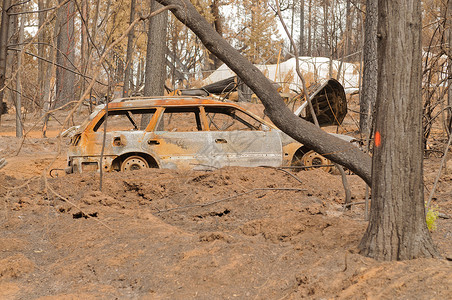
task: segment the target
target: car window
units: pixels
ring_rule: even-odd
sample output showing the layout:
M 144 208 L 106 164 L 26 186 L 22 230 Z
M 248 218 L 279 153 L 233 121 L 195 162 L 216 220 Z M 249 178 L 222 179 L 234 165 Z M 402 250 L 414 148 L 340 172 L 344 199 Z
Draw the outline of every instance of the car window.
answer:
M 226 107 L 205 107 L 205 110 L 209 126 L 209 131 L 222 131 L 245 130 L 249 131 L 254 130 L 262 130 L 262 123 L 258 120 L 245 113 L 240 110 L 234 108 Z
M 188 107 L 186 108 L 165 108 L 163 113 L 156 128 L 156 131 L 183 132 L 202 131 L 202 126 L 198 107 Z
M 138 110 L 134 110 L 119 110 L 109 111 L 108 113 L 107 132 L 114 131 L 119 131 L 140 130 L 140 126 L 142 121 L 143 115 L 151 115 L 150 120 L 157 109 L 145 109 Z M 103 132 L 104 128 L 105 114 L 92 129 L 96 132 Z

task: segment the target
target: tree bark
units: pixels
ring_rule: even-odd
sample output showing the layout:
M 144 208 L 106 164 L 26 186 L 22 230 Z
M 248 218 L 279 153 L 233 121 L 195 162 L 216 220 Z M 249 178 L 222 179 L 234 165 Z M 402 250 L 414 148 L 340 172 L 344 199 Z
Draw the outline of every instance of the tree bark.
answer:
M 149 20 L 148 43 L 147 48 L 145 74 L 145 79 L 144 96 L 160 96 L 164 95 L 164 85 L 166 77 L 166 43 L 167 25 L 168 15 L 166 11 L 153 17 Z M 151 12 L 155 11 L 161 7 L 156 1 L 152 0 L 151 7 Z
M 143 90 L 144 96 L 164 96 L 164 87 L 166 76 L 166 48 L 167 50 L 166 42 L 168 15 L 167 10 L 149 19 L 149 23 L 148 40 L 146 58 L 144 92 Z M 151 13 L 157 10 L 162 6 L 157 1 L 151 0 Z M 149 121 L 152 115 L 143 115 L 140 126 L 145 127 Z
M 37 44 L 38 52 L 38 56 L 43 58 L 46 57 L 45 53 L 44 44 L 46 37 L 46 31 L 43 30 L 38 36 L 38 46 Z M 38 80 L 39 84 L 39 100 L 38 98 L 39 103 L 43 105 L 44 99 L 43 101 L 43 97 L 45 82 L 45 76 L 39 76 Z M 38 74 L 46 74 L 46 65 L 43 59 L 38 59 Z M 47 14 L 46 12 L 42 12 L 38 14 L 38 28 L 41 28 L 43 25 Z M 43 10 L 46 6 L 43 0 L 38 0 L 38 10 Z
M 376 109 L 376 123 L 372 170 L 372 200 L 370 220 L 367 230 L 359 246 L 362 254 L 381 260 L 402 260 L 423 257 L 433 257 L 437 254 L 426 224 L 424 204 L 423 177 L 422 116 L 422 98 L 421 89 L 422 83 L 421 30 L 421 2 L 416 0 L 378 0 L 378 7 L 378 85 Z
M 263 103 L 267 114 L 275 125 L 290 136 L 317 152 L 322 154 L 329 159 L 346 167 L 354 172 L 370 184 L 371 160 L 369 156 L 347 142 L 332 136 L 314 125 L 294 115 L 286 105 L 281 97 L 266 77 L 252 64 L 215 32 L 211 25 L 200 15 L 188 0 L 156 0 L 163 5 L 176 5 L 180 7 L 172 10 L 173 14 L 183 23 L 189 27 L 200 39 L 209 51 L 213 53 L 226 64 L 251 88 Z
M 126 58 L 125 72 L 124 79 L 123 92 L 122 97 L 130 97 L 130 82 L 133 63 L 133 45 L 134 33 L 134 29 L 131 29 L 128 35 Z M 129 23 L 130 24 L 134 21 L 135 17 L 135 4 L 136 0 L 131 0 L 130 12 Z
M 366 6 L 365 31 L 363 53 L 363 79 L 360 95 L 360 132 L 366 139 L 369 138 L 371 130 L 377 92 L 377 35 L 378 13 L 378 3 L 373 0 L 367 0 Z
M 2 16 L 0 32 L 0 126 L 1 124 L 1 116 L 3 112 L 3 100 L 6 78 L 6 70 L 7 48 L 8 37 L 9 17 L 7 12 L 11 5 L 11 0 L 3 0 L 2 11 Z
M 323 0 L 323 32 L 324 54 L 322 55 L 327 56 L 329 56 L 331 51 L 329 43 L 328 26 L 328 4 L 329 6 L 328 0 Z
M 58 36 L 58 29 L 60 26 L 59 20 L 60 19 L 56 18 L 55 25 L 53 29 L 53 32 L 50 38 L 52 45 L 49 51 L 49 58 L 51 61 L 53 63 L 46 68 L 46 74 L 43 76 L 48 79 L 44 82 L 43 93 L 43 102 L 42 113 L 44 116 L 42 130 L 42 137 L 44 138 L 46 137 L 47 125 L 49 118 L 49 114 L 45 114 L 50 110 L 53 105 L 52 96 L 52 91 L 54 87 L 56 79 L 56 60 L 57 50 L 56 48 Z
M 89 41 L 88 37 L 89 9 L 89 4 L 88 0 L 81 0 L 80 18 L 82 19 L 80 27 L 80 67 L 81 73 L 85 76 L 87 72 L 88 56 L 88 47 Z M 85 89 L 85 79 L 81 75 L 80 80 L 80 84 L 79 97 L 84 93 Z M 81 106 L 79 110 L 80 113 Z
M 305 40 L 304 31 L 305 27 L 304 23 L 305 21 L 304 14 L 305 10 L 304 8 L 305 4 L 304 0 L 300 0 L 300 22 L 299 26 L 300 33 L 299 44 L 299 48 L 300 56 L 304 56 L 305 54 Z
M 74 15 L 75 11 L 73 2 L 69 2 L 59 8 L 57 16 L 60 25 L 58 34 L 57 43 L 58 52 L 57 53 L 56 60 L 57 64 L 73 70 L 73 67 L 75 55 L 75 43 L 74 20 Z M 56 95 L 55 106 L 61 106 L 73 100 L 74 96 L 74 92 L 75 74 L 69 71 L 59 67 L 57 67 L 56 80 Z M 60 3 L 65 0 L 59 0 Z
M 344 56 L 348 56 L 350 52 L 350 44 L 352 28 L 351 27 L 351 0 L 347 0 L 346 3 L 346 21 L 345 40 L 346 40 L 345 47 Z
M 15 5 L 12 0 L 11 7 L 8 12 L 10 14 L 8 20 L 9 24 L 8 26 L 7 45 L 7 49 L 9 45 L 18 45 L 19 29 L 19 16 L 14 14 L 15 13 L 19 12 L 21 6 Z M 5 78 L 8 83 L 8 85 L 14 89 L 16 89 L 15 82 L 13 76 L 17 61 L 18 55 L 17 51 L 10 52 L 12 51 L 7 50 L 6 62 L 6 73 Z M 7 103 L 9 99 L 10 104 L 16 103 L 17 93 L 9 89 L 5 89 L 4 100 Z M 8 67 L 13 66 L 15 67 Z
M 16 88 L 17 92 L 16 103 L 16 137 L 21 138 L 23 137 L 22 114 L 21 107 L 22 109 L 22 89 L 21 76 L 22 72 L 17 72 L 16 77 Z M 24 16 L 20 16 L 20 21 L 19 34 L 18 39 L 19 49 L 23 50 L 24 35 L 24 31 L 25 21 Z M 17 58 L 17 69 L 20 69 L 22 64 L 23 52 L 19 52 Z

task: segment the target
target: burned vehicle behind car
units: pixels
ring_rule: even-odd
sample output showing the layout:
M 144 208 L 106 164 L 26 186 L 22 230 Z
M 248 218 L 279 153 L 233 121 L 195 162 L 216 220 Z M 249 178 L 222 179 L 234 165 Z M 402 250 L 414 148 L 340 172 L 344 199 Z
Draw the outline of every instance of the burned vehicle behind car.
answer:
M 192 169 L 207 170 L 230 166 L 243 166 L 247 167 L 266 166 L 278 167 L 282 166 L 317 165 L 328 165 L 329 161 L 291 138 L 271 124 L 233 103 L 223 102 L 203 97 L 155 97 L 118 99 L 96 110 L 87 121 L 72 134 L 71 142 L 68 152 L 68 160 L 67 173 L 79 173 L 89 171 L 98 171 L 101 166 L 104 171 L 123 171 L 149 168 Z M 348 136 L 339 136 L 344 139 L 351 140 Z M 104 134 L 105 144 L 103 149 Z

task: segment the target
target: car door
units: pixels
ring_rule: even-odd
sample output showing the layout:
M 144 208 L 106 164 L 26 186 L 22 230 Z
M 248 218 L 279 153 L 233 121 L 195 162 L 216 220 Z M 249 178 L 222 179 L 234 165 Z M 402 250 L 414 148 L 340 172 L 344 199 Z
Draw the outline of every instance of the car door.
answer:
M 174 169 L 178 168 L 187 169 L 211 169 L 214 167 L 211 162 L 212 160 L 210 143 L 211 145 L 211 140 L 209 132 L 204 130 L 200 117 L 200 107 L 166 107 L 160 115 L 154 130 L 146 134 L 145 139 L 146 147 L 150 153 L 154 153 L 159 159 L 160 167 Z
M 277 130 L 273 130 L 254 117 L 244 111 L 231 107 L 226 106 L 222 107 L 205 107 L 205 111 L 212 141 L 212 157 L 215 164 L 220 167 L 227 166 L 244 166 L 248 167 L 265 166 L 281 166 L 282 162 L 282 145 L 280 135 Z

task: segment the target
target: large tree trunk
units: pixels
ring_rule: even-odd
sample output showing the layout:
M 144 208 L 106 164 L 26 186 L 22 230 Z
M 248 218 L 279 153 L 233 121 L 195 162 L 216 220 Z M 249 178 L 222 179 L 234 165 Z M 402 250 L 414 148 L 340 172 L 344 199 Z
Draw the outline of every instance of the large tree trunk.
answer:
M 166 43 L 167 25 L 168 15 L 166 11 L 151 18 L 149 21 L 148 41 L 146 59 L 144 95 L 147 96 L 162 96 L 164 93 L 164 85 L 166 77 Z M 152 0 L 151 7 L 151 12 L 155 11 L 161 7 L 156 1 Z
M 9 17 L 7 11 L 11 5 L 11 0 L 3 0 L 2 11 L 2 15 L 0 31 L 0 126 L 1 124 L 1 116 L 3 112 L 3 106 L 4 108 L 3 101 L 4 93 L 6 78 L 6 70 L 7 48 L 8 37 Z
M 153 17 L 149 19 L 149 23 L 148 40 L 146 58 L 145 77 L 144 90 L 143 92 L 145 96 L 164 96 L 164 87 L 166 76 L 166 48 L 167 50 L 166 42 L 168 15 L 167 10 Z M 162 6 L 154 0 L 151 0 L 151 13 L 157 10 Z M 149 122 L 151 115 L 146 115 L 142 117 L 141 124 L 142 127 L 146 126 Z
M 347 142 L 334 137 L 312 124 L 294 115 L 286 105 L 281 97 L 266 77 L 252 64 L 215 32 L 211 25 L 198 13 L 189 0 L 156 0 L 164 5 L 177 5 L 180 7 L 172 10 L 173 14 L 183 23 L 187 25 L 200 39 L 209 51 L 213 53 L 233 70 L 256 94 L 265 106 L 266 113 L 274 123 L 278 127 L 286 133 L 315 151 L 353 171 L 370 184 L 371 160 L 369 156 Z
M 380 260 L 400 260 L 424 257 L 433 257 L 437 254 L 425 222 L 423 179 L 423 157 L 422 134 L 422 103 L 421 86 L 422 82 L 421 33 L 421 15 L 420 2 L 416 0 L 378 0 L 378 30 L 379 34 L 378 51 L 378 92 L 377 90 L 375 141 L 372 170 L 372 205 L 369 225 L 360 245 L 360 249 L 363 254 Z
M 14 14 L 20 11 L 20 6 L 16 5 L 11 1 L 12 8 L 7 12 L 13 14 L 9 16 L 7 48 L 11 45 L 18 45 L 19 29 L 19 15 Z M 14 71 L 17 67 L 17 63 L 18 51 L 13 51 L 7 50 L 6 63 L 6 73 L 5 77 L 8 84 L 11 89 L 16 89 L 15 81 L 13 77 Z M 4 97 L 4 101 L 9 103 L 13 105 L 16 101 L 17 96 L 17 92 L 6 88 Z
M 130 83 L 133 67 L 132 69 L 133 63 L 133 46 L 134 34 L 134 30 L 133 28 L 129 31 L 128 35 L 125 70 L 123 90 L 123 92 L 122 96 L 125 97 L 130 97 L 130 91 L 129 93 L 130 87 Z M 131 24 L 135 18 L 135 0 L 131 0 L 130 13 L 129 20 L 129 24 Z
M 57 16 L 60 24 L 57 41 L 58 53 L 57 51 L 56 61 L 58 65 L 73 70 L 73 67 L 75 55 L 75 43 L 74 20 L 74 2 L 68 2 L 59 9 Z M 57 67 L 56 80 L 56 96 L 55 105 L 59 107 L 73 100 L 74 96 L 74 83 L 76 82 L 74 73 L 62 68 Z M 59 0 L 59 3 L 63 2 L 65 0 Z
M 42 58 L 46 58 L 45 52 L 44 45 L 46 38 L 46 31 L 42 30 L 38 36 L 38 43 L 37 47 L 38 51 L 38 56 Z M 40 108 L 44 105 L 43 95 L 44 91 L 45 81 L 46 80 L 45 76 L 39 76 L 38 81 L 39 94 L 38 102 L 42 105 Z M 39 58 L 38 63 L 38 74 L 46 74 L 47 65 L 45 61 Z M 46 12 L 42 12 L 38 14 L 38 28 L 41 28 L 43 26 L 46 16 Z M 38 0 L 38 10 L 43 10 L 46 6 L 44 0 Z
M 363 62 L 364 66 L 363 71 L 363 78 L 362 87 L 360 93 L 360 133 L 367 139 L 370 135 L 377 92 L 377 35 L 378 13 L 378 3 L 374 0 L 367 0 L 366 7 L 365 30 L 363 53 Z

